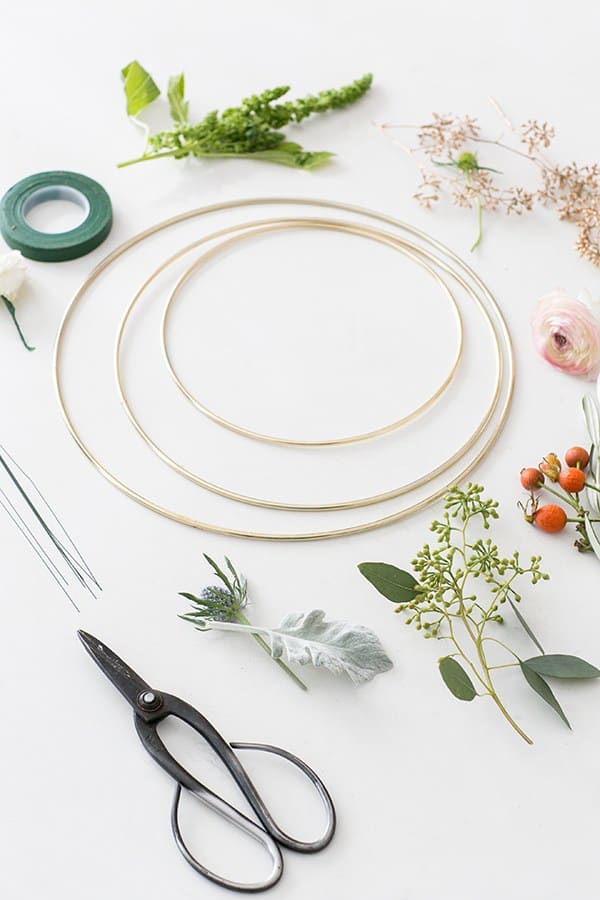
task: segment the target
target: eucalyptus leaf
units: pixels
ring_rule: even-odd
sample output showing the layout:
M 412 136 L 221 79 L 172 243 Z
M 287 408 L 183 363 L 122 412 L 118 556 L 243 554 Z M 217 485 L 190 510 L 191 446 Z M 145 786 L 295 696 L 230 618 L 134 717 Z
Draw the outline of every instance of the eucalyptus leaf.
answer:
M 394 665 L 385 652 L 377 636 L 365 626 L 351 624 L 341 621 L 327 621 L 323 610 L 316 609 L 305 613 L 293 612 L 286 615 L 278 627 L 271 629 L 253 625 L 208 620 L 203 623 L 203 628 L 227 631 L 233 631 L 264 635 L 270 645 L 271 654 L 274 659 L 283 659 L 287 662 L 326 668 L 334 674 L 346 674 L 356 684 L 368 682 L 377 675 L 391 669 Z
M 533 632 L 523 616 L 519 611 L 516 605 L 509 596 L 508 601 L 516 617 L 523 628 L 532 641 L 538 648 L 543 655 L 545 652 L 541 644 Z
M 523 674 L 530 687 L 556 712 L 567 726 L 571 728 L 570 724 L 565 714 L 547 682 L 532 668 L 525 661 L 520 661 L 520 666 Z
M 454 696 L 460 700 L 467 701 L 472 701 L 476 695 L 476 691 L 470 677 L 457 660 L 452 657 L 449 656 L 441 658 L 438 662 L 439 670 L 443 680 L 448 688 Z
M 160 90 L 150 76 L 137 61 L 133 61 L 122 69 L 121 74 L 126 98 L 128 115 L 134 117 L 143 109 L 157 98 L 160 94 Z
M 175 76 L 171 76 L 168 81 L 167 96 L 169 104 L 171 116 L 175 123 L 188 123 L 188 113 L 189 103 L 184 99 L 185 89 L 185 82 L 184 73 Z
M 588 679 L 600 677 L 600 670 L 584 660 L 576 656 L 561 654 L 546 654 L 526 660 L 522 663 L 540 675 L 565 679 Z
M 365 578 L 375 587 L 377 591 L 389 600 L 395 603 L 408 603 L 416 596 L 415 588 L 418 583 L 411 573 L 402 570 L 390 564 L 378 562 L 366 562 L 358 565 L 358 569 Z

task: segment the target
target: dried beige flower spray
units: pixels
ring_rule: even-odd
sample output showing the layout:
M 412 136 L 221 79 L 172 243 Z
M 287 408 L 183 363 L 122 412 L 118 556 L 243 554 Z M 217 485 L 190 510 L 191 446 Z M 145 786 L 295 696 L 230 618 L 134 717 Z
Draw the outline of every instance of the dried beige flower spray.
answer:
M 510 122 L 496 102 L 492 102 L 510 136 L 505 141 L 486 135 L 475 117 L 433 114 L 431 121 L 419 126 L 385 124 L 378 126 L 384 134 L 397 129 L 406 129 L 415 131 L 416 145 L 407 146 L 395 141 L 417 164 L 422 177 L 414 196 L 424 208 L 429 209 L 448 194 L 456 206 L 476 210 L 476 235 L 471 250 L 475 249 L 481 241 L 483 211 L 503 211 L 507 214 L 523 215 L 537 205 L 554 208 L 560 219 L 574 223 L 579 230 L 575 248 L 581 256 L 600 266 L 600 166 L 596 164 L 583 165 L 573 162 L 561 167 L 547 158 L 545 154 L 555 135 L 555 129 L 546 122 L 531 119 L 516 127 Z M 490 144 L 507 154 L 520 157 L 535 166 L 539 177 L 538 186 L 531 189 L 519 185 L 503 186 L 498 176 L 506 174 L 479 162 L 483 152 Z

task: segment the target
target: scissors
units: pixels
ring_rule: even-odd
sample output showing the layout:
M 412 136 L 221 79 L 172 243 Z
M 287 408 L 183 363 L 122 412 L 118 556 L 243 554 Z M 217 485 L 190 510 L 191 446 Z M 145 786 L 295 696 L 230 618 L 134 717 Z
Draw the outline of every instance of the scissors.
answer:
M 322 850 L 331 842 L 336 826 L 335 810 L 330 796 L 323 782 L 309 766 L 290 752 L 268 744 L 240 742 L 228 743 L 202 714 L 183 700 L 152 688 L 109 648 L 96 638 L 81 630 L 77 633 L 86 649 L 104 673 L 134 709 L 134 724 L 144 748 L 177 783 L 171 811 L 171 825 L 176 845 L 188 863 L 199 873 L 216 884 L 232 890 L 251 893 L 266 890 L 278 882 L 283 872 L 283 859 L 280 848 L 284 847 L 303 853 L 312 853 Z M 200 863 L 187 848 L 179 827 L 179 810 L 182 788 L 186 789 L 207 806 L 259 842 L 269 852 L 273 865 L 270 875 L 264 881 L 248 883 L 230 880 L 213 872 Z M 235 751 L 244 749 L 264 751 L 282 757 L 298 767 L 314 785 L 323 802 L 328 817 L 324 835 L 315 841 L 305 842 L 290 837 L 277 825 L 239 759 Z M 257 817 L 258 823 L 249 818 L 197 780 L 170 754 L 157 732 L 157 725 L 169 716 L 173 716 L 188 724 L 207 742 L 226 767 Z

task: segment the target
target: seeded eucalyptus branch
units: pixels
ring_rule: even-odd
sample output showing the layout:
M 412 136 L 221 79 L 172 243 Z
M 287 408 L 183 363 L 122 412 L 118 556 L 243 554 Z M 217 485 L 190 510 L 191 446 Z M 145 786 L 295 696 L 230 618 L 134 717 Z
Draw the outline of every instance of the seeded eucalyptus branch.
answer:
M 570 726 L 567 718 L 545 678 L 583 679 L 600 677 L 600 670 L 577 657 L 563 654 L 547 654 L 518 609 L 521 599 L 516 587 L 526 579 L 534 585 L 550 577 L 540 569 L 541 556 L 532 556 L 528 564 L 522 564 L 518 550 L 506 558 L 491 539 L 473 534 L 474 525 L 488 531 L 493 521 L 499 518 L 497 501 L 483 498 L 483 487 L 470 483 L 465 490 L 455 487 L 446 495 L 444 516 L 431 524 L 430 531 L 437 536 L 437 547 L 426 543 L 411 562 L 415 575 L 384 563 L 364 563 L 358 566 L 361 572 L 381 594 L 396 604 L 396 612 L 404 612 L 406 625 L 412 625 L 427 638 L 448 641 L 451 652 L 437 660 L 441 677 L 453 695 L 461 701 L 471 701 L 477 697 L 489 697 L 515 731 L 530 745 L 532 740 L 509 713 L 499 695 L 495 683 L 496 671 L 514 667 L 520 670 L 529 686 Z M 541 654 L 524 660 L 496 635 L 504 622 L 501 607 L 508 608 Z M 489 660 L 493 651 L 501 654 L 499 663 Z M 476 591 L 473 582 L 479 580 L 483 588 Z

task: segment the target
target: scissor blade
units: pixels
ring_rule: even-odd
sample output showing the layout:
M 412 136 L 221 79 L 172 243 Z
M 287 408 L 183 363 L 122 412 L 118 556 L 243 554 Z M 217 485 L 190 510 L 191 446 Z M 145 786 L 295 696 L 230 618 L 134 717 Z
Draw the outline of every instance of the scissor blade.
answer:
M 109 648 L 96 638 L 82 630 L 78 630 L 78 636 L 88 652 L 103 672 L 135 709 L 138 696 L 143 692 L 152 690 L 147 683 Z

